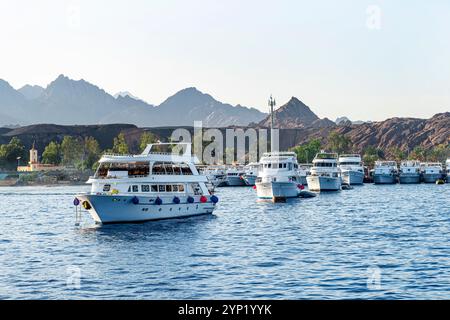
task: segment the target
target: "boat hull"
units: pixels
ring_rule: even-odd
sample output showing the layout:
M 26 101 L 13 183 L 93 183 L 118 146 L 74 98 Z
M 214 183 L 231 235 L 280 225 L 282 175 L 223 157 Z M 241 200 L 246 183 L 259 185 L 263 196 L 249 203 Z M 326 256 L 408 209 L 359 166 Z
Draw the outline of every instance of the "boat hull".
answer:
M 143 222 L 147 221 L 187 217 L 207 214 L 211 214 L 215 208 L 215 204 L 208 198 L 208 202 L 201 203 L 198 196 L 194 197 L 195 203 L 188 203 L 186 197 L 180 199 L 180 203 L 176 204 L 171 201 L 174 199 L 167 199 L 161 198 L 163 201 L 161 205 L 155 204 L 155 197 L 146 197 L 142 196 L 136 197 L 140 200 L 138 204 L 133 203 L 133 196 L 92 195 L 91 194 L 77 195 L 81 203 L 87 201 L 90 207 L 88 211 L 96 223 L 104 224 L 117 223 L 122 223 Z
M 246 175 L 243 177 L 244 179 L 245 184 L 249 186 L 253 186 L 255 185 L 257 176 L 251 175 Z
M 359 185 L 363 184 L 364 178 L 364 173 L 359 171 L 352 171 L 348 170 L 350 171 L 343 171 L 341 172 L 342 182 L 349 185 Z
M 402 184 L 416 184 L 420 183 L 420 174 L 400 174 L 399 177 L 399 183 Z
M 435 173 L 433 174 L 423 174 L 423 182 L 426 183 L 436 183 L 437 180 L 442 179 L 443 175 L 439 173 Z
M 264 183 L 256 183 L 257 193 L 258 198 L 262 199 L 285 198 L 293 198 L 298 197 L 299 193 L 299 189 L 297 184 L 292 182 L 268 182 Z
M 396 182 L 395 176 L 391 174 L 374 174 L 373 179 L 374 183 L 377 184 L 395 184 Z
M 243 178 L 240 177 L 242 176 L 228 176 L 227 179 L 226 184 L 229 186 L 245 186 L 246 184 Z
M 337 191 L 341 189 L 341 178 L 339 177 L 314 176 L 308 176 L 307 178 L 307 182 L 309 190 L 314 191 Z

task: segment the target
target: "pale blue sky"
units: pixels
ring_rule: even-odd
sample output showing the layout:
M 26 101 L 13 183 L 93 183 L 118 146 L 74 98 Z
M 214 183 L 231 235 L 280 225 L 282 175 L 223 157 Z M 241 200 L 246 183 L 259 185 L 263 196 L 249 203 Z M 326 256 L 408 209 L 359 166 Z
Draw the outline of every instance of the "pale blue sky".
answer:
M 254 106 L 267 112 L 267 98 L 272 93 L 281 105 L 294 95 L 310 106 L 319 116 L 333 119 L 344 114 L 354 120 L 380 120 L 394 116 L 429 117 L 436 113 L 450 110 L 450 0 L 414 1 L 410 0 L 272 1 L 160 0 L 100 1 L 0 0 L 0 35 L 1 43 L 0 76 L 17 88 L 27 83 L 45 85 L 62 73 L 74 79 L 84 79 L 98 85 L 110 93 L 126 90 L 150 103 L 159 104 L 168 96 L 185 87 L 194 86 L 224 102 Z M 368 8 L 375 4 L 381 11 L 380 29 L 367 28 Z

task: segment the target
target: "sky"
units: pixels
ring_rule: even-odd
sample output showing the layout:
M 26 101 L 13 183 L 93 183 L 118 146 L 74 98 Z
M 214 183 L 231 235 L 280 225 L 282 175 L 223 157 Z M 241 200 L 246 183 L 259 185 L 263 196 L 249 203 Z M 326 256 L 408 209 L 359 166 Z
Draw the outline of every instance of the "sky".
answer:
M 450 0 L 344 0 L 314 1 L 292 0 L 230 0 L 224 1 L 202 0 L 131 0 L 127 1 L 41 0 L 0 0 L 0 77 L 17 89 L 28 83 L 45 86 L 62 73 L 75 80 L 84 79 L 114 94 L 120 91 L 127 91 L 152 104 L 158 104 L 185 87 L 195 87 L 223 102 L 254 107 L 268 112 L 267 99 L 272 94 L 280 106 L 294 96 L 306 103 L 317 115 L 335 120 L 339 116 L 346 116 L 353 120 L 381 120 L 395 116 L 428 118 L 437 113 L 450 111 Z

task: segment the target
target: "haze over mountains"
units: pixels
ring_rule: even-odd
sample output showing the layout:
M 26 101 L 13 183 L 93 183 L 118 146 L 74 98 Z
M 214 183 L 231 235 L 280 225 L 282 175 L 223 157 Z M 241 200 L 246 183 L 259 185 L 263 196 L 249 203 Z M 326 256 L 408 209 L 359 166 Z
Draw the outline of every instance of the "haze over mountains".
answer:
M 202 120 L 205 127 L 222 127 L 234 125 L 244 126 L 252 122 L 259 122 L 267 115 L 254 108 L 249 108 L 238 105 L 234 106 L 217 101 L 212 96 L 205 94 L 194 88 L 183 89 L 158 106 L 152 105 L 133 96 L 126 92 L 120 92 L 115 97 L 98 87 L 84 80 L 75 81 L 61 74 L 57 79 L 52 82 L 45 88 L 27 85 L 16 91 L 8 82 L 0 79 L 0 125 L 25 125 L 41 123 L 49 123 L 65 125 L 81 124 L 79 125 L 118 123 L 128 123 L 143 127 L 168 126 L 184 126 L 193 125 L 193 121 Z

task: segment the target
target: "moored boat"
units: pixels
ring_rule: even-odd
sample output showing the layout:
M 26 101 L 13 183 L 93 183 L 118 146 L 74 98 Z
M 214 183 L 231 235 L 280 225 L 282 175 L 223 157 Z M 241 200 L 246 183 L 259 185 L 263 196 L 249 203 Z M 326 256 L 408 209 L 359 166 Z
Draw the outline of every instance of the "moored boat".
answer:
M 426 162 L 420 164 L 422 179 L 424 183 L 436 183 L 436 181 L 443 179 L 445 174 L 441 163 L 436 163 Z
M 96 223 L 118 223 L 135 222 L 211 214 L 215 208 L 218 199 L 215 195 L 210 195 L 206 186 L 207 176 L 199 174 L 195 166 L 196 158 L 191 155 L 191 143 L 162 143 L 158 144 L 149 144 L 141 155 L 102 155 L 99 166 L 94 176 L 89 179 L 87 183 L 92 185 L 89 193 L 77 195 L 74 204 L 80 204 L 89 212 Z M 182 154 L 163 152 L 154 150 L 160 147 L 167 147 L 167 145 L 176 145 L 184 149 Z
M 406 160 L 408 161 L 403 161 L 401 162 L 398 176 L 399 182 L 401 184 L 416 184 L 420 183 L 420 162 L 415 160 Z
M 259 163 L 258 163 L 252 162 L 254 163 L 250 163 L 244 167 L 244 175 L 241 177 L 243 178 L 246 185 L 250 186 L 254 186 L 258 175 L 259 167 L 260 166 Z
M 362 162 L 361 156 L 357 154 L 345 154 L 339 156 L 339 167 L 341 174 L 342 179 L 342 183 L 350 185 L 358 185 L 363 184 L 364 178 L 364 168 Z
M 376 160 L 375 165 L 373 172 L 373 182 L 376 184 L 395 184 L 396 182 L 398 169 L 397 167 L 397 163 L 394 161 L 377 161 Z
M 309 190 L 314 191 L 336 191 L 341 190 L 342 180 L 341 182 L 340 171 L 338 167 L 338 158 L 337 154 L 333 153 L 327 153 L 323 151 L 317 154 L 313 161 L 313 166 L 311 169 L 311 175 L 307 176 L 307 181 Z

